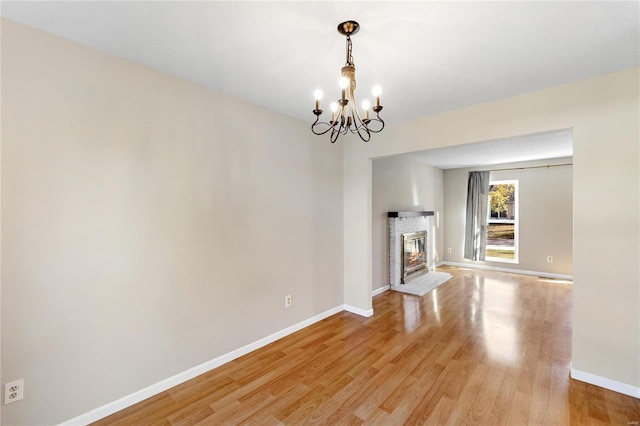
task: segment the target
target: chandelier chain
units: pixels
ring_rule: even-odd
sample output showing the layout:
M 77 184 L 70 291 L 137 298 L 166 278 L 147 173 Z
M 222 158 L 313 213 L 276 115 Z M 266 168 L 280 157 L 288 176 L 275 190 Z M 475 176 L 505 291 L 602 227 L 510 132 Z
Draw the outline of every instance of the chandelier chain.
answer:
M 350 36 L 346 36 L 346 64 L 344 65 L 353 65 L 352 48 L 352 44 Z

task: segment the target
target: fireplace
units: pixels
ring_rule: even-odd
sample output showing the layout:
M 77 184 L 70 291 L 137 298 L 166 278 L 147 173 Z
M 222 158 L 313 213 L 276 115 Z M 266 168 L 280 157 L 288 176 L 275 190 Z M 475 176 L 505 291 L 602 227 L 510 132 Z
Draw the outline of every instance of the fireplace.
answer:
M 389 283 L 391 288 L 402 285 L 409 280 L 412 280 L 420 275 L 435 270 L 435 261 L 436 257 L 433 245 L 434 243 L 433 237 L 436 230 L 434 222 L 434 211 L 390 211 L 388 214 L 389 236 Z M 416 274 L 405 277 L 403 254 L 405 250 L 403 238 L 403 234 L 414 234 L 423 232 L 424 236 L 421 243 L 413 242 L 414 246 L 408 251 L 411 252 L 421 247 L 424 254 L 416 259 L 426 260 L 426 267 L 422 268 L 415 268 Z
M 401 240 L 402 248 L 402 278 L 401 283 L 404 284 L 412 279 L 422 275 L 428 272 L 426 248 L 426 244 L 427 231 L 417 231 L 419 232 L 404 233 Z

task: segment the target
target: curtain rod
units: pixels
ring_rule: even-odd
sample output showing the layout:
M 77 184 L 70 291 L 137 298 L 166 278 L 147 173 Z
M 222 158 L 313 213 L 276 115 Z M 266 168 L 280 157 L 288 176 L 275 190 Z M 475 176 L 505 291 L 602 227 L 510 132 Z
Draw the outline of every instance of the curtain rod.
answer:
M 493 172 L 496 171 L 500 171 L 521 170 L 528 169 L 547 168 L 565 166 L 569 166 L 574 164 L 572 163 L 565 163 L 561 164 L 556 164 L 539 166 L 519 167 L 513 168 L 495 169 L 489 170 Z

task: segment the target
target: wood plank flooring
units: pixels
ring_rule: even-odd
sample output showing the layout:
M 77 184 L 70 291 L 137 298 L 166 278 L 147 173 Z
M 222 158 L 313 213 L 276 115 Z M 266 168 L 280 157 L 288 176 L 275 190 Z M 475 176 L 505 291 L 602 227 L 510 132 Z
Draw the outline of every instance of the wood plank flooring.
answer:
M 346 312 L 340 313 L 129 408 L 95 423 L 99 425 L 296 425 L 300 424 L 361 425 L 475 424 L 498 425 L 543 424 L 566 425 L 637 425 L 640 420 L 640 400 L 570 379 L 571 337 L 571 285 L 544 281 L 530 276 L 445 267 L 439 269 L 453 273 L 453 278 L 425 296 L 420 297 L 388 291 L 374 298 L 374 317 L 365 318 Z

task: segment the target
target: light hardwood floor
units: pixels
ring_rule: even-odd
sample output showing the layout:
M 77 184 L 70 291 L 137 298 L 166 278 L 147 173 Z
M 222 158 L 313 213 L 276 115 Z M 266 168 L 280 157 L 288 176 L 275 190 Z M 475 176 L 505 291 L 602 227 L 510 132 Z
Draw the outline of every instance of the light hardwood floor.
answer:
M 548 282 L 530 276 L 444 267 L 455 277 L 421 298 L 389 291 L 373 298 L 374 316 L 367 318 L 342 312 L 105 419 L 95 424 L 156 425 L 306 424 L 315 423 L 336 425 L 349 424 L 393 425 L 441 424 L 532 425 L 604 424 L 637 425 L 640 420 L 640 400 L 570 379 L 571 339 L 571 285 Z

